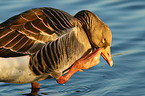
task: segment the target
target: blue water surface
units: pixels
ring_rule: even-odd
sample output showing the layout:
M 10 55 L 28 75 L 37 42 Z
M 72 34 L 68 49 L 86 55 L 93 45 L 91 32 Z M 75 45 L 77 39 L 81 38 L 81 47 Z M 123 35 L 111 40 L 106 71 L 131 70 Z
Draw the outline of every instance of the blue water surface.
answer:
M 145 0 L 0 0 L 0 22 L 2 22 L 13 16 L 30 9 L 40 7 L 51 7 L 63 10 L 73 15 L 79 11 L 86 9 L 91 11 L 97 15 L 101 20 L 109 26 L 111 30 L 113 35 L 112 48 L 112 55 L 114 62 L 114 67 L 107 66 L 109 65 L 101 58 L 101 63 L 83 72 L 78 72 L 71 77 L 69 81 L 65 84 L 61 85 L 57 83 L 54 79 L 44 80 L 39 82 L 41 86 L 40 91 L 36 94 L 39 96 L 145 96 Z M 10 84 L 0 82 L 0 96 L 23 96 L 28 95 L 31 91 L 30 84 Z

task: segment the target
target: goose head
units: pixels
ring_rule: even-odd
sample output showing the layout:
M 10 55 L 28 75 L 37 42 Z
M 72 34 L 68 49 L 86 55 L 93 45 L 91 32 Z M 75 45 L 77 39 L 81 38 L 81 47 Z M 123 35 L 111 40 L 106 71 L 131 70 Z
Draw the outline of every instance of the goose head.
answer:
M 74 17 L 78 19 L 80 22 L 88 37 L 91 44 L 93 48 L 97 48 L 95 49 L 101 48 L 102 50 L 101 54 L 102 56 L 112 68 L 113 64 L 113 62 L 111 56 L 111 50 L 110 50 L 112 39 L 112 35 L 111 31 L 108 26 L 104 23 L 93 13 L 87 10 L 83 10 L 79 12 L 74 16 Z

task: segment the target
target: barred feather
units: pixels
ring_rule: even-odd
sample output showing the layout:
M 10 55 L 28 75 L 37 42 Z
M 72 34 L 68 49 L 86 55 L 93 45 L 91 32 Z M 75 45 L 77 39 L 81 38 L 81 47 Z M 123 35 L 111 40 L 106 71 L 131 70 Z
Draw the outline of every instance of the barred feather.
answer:
M 72 30 L 63 36 L 54 41 L 52 41 L 48 43 L 44 46 L 37 52 L 31 57 L 30 64 L 30 69 L 37 75 L 48 74 L 52 77 L 54 78 L 58 78 L 60 76 L 67 70 L 71 67 L 74 62 L 84 55 L 87 50 L 91 48 L 91 46 L 89 40 L 84 35 L 86 34 L 79 34 L 77 33 L 77 29 L 79 31 L 81 30 L 78 28 L 73 28 Z M 84 36 L 81 39 L 84 39 L 85 44 L 81 44 L 81 43 L 77 38 L 78 35 L 79 35 Z
M 35 73 L 33 74 L 40 75 L 47 74 L 50 76 L 48 77 L 58 78 L 66 71 L 71 67 L 74 62 L 83 56 L 86 52 L 92 48 L 90 42 L 86 33 L 91 25 L 93 21 L 93 20 L 89 18 L 93 15 L 87 11 L 82 11 L 75 15 L 74 17 L 63 11 L 57 9 L 49 8 L 45 8 L 36 8 L 25 12 L 11 18 L 6 21 L 0 25 L 0 57 L 20 56 L 28 54 L 31 55 L 29 66 L 30 70 Z
M 43 7 L 45 8 L 36 8 L 22 13 L 16 16 L 12 17 L 0 25 L 0 57 L 4 57 L 19 56 L 23 55 L 30 54 L 30 55 L 34 53 L 38 50 L 48 42 L 51 41 L 55 40 L 64 34 L 66 34 L 66 31 L 61 31 L 64 30 L 75 27 L 75 21 L 74 17 L 63 11 L 57 9 L 49 8 Z

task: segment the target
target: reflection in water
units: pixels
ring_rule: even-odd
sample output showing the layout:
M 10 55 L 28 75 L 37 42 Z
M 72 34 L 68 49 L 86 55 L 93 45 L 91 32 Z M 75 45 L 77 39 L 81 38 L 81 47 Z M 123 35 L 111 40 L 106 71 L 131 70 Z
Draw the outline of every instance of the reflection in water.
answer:
M 33 96 L 37 95 L 37 93 L 41 90 L 39 89 L 31 89 L 31 93 L 27 94 L 23 94 L 21 95 L 29 96 Z

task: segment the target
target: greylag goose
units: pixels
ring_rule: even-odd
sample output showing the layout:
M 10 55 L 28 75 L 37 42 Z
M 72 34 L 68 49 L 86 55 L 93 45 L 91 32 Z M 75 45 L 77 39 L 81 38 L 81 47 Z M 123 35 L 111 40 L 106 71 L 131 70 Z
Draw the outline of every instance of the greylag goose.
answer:
M 74 73 L 78 71 L 83 71 L 80 69 L 88 69 L 99 63 L 100 53 L 107 62 L 112 67 L 113 63 L 111 56 L 110 48 L 112 40 L 112 35 L 110 30 L 107 25 L 100 20 L 95 14 L 89 11 L 85 10 L 78 12 L 75 16 L 71 16 L 71 15 L 61 10 L 56 9 L 47 7 L 41 8 L 35 8 L 22 13 L 10 18 L 4 22 L 0 24 L 0 74 L 1 72 L 0 78 L 0 82 L 15 83 L 22 84 L 27 83 L 31 83 L 33 88 L 38 88 L 40 87 L 37 81 L 51 78 L 55 78 L 58 83 L 62 84 L 68 81 L 68 80 Z M 61 75 L 67 73 L 63 76 Z

